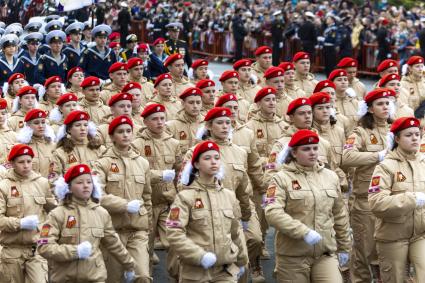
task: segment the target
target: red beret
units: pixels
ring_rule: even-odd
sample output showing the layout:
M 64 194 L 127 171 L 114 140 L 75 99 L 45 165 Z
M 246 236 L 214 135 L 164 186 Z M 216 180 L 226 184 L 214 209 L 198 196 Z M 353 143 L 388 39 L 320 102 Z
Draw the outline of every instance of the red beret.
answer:
M 137 52 L 145 52 L 149 50 L 147 49 L 149 49 L 147 44 L 142 43 L 138 45 L 137 48 Z
M 109 40 L 112 41 L 118 39 L 120 39 L 120 35 L 121 36 L 119 32 L 112 32 L 109 36 Z
M 13 160 L 17 157 L 23 155 L 29 155 L 32 157 L 34 157 L 34 153 L 31 147 L 27 145 L 23 144 L 15 144 L 11 149 L 8 156 L 8 161 L 12 161 Z
M 317 92 L 321 92 L 324 88 L 330 87 L 334 89 L 336 88 L 335 84 L 332 81 L 328 80 L 325 80 L 321 81 L 316 85 L 314 90 L 313 93 Z
M 68 81 L 74 73 L 78 72 L 82 72 L 82 73 L 84 72 L 82 68 L 77 66 L 78 67 L 75 67 L 68 71 L 67 78 Z
M 198 81 L 196 85 L 197 88 L 202 89 L 208 87 L 215 87 L 215 82 L 213 80 L 207 79 L 203 79 L 199 81 Z
M 219 80 L 221 82 L 225 81 L 232 78 L 237 78 L 239 81 L 239 76 L 238 72 L 237 72 L 233 70 L 226 70 L 228 71 L 224 71 L 220 77 Z
M 116 62 L 112 64 L 108 70 L 108 73 L 113 73 L 117 71 L 123 70 L 127 70 L 127 65 L 124 63 L 120 62 Z
M 398 74 L 388 74 L 386 75 L 380 79 L 378 83 L 378 87 L 384 87 L 388 82 L 392 80 L 396 80 L 400 81 L 401 78 L 400 77 Z
M 347 76 L 347 72 L 343 69 L 337 69 L 333 70 L 330 74 L 329 73 L 328 80 L 333 81 L 335 80 L 333 79 L 339 78 L 337 77 Z
M 32 94 L 37 95 L 37 91 L 34 87 L 30 86 L 25 86 L 21 88 L 20 88 L 17 94 L 15 95 L 18 97 L 20 97 L 28 94 Z
M 156 78 L 154 85 L 155 88 L 160 82 L 161 82 L 166 79 L 172 80 L 172 78 L 170 74 L 169 73 L 165 73 L 160 75 Z
M 156 39 L 155 40 L 152 44 L 154 46 L 156 46 L 158 44 L 163 44 L 165 43 L 165 39 L 161 37 Z
M 272 49 L 270 47 L 266 46 L 261 46 L 257 48 L 255 52 L 255 56 L 259 56 L 263 54 L 270 54 L 272 53 Z
M 8 80 L 8 84 L 10 85 L 17 79 L 25 79 L 25 76 L 21 73 L 15 73 L 11 75 Z
M 64 175 L 64 180 L 66 183 L 70 183 L 73 179 L 81 175 L 87 174 L 91 174 L 91 171 L 88 165 L 84 164 L 80 164 L 72 166 L 66 171 L 66 172 Z
M 78 121 L 84 120 L 89 121 L 90 117 L 89 114 L 83 111 L 78 110 L 74 110 L 68 114 L 63 123 L 65 125 L 71 124 L 72 123 Z
M 396 95 L 395 91 L 390 89 L 384 88 L 377 88 L 379 89 L 375 89 L 370 92 L 364 97 L 364 101 L 368 104 L 372 103 L 375 100 L 380 98 L 394 96 Z
M 6 109 L 7 107 L 7 100 L 3 99 L 5 98 L 0 98 L 0 110 Z
M 46 118 L 47 116 L 46 112 L 40 109 L 31 109 L 31 110 L 27 112 L 24 118 L 24 122 L 27 122 L 34 119 L 41 118 Z
M 285 114 L 289 115 L 293 114 L 297 108 L 301 107 L 305 105 L 310 105 L 311 107 L 311 102 L 309 98 L 305 97 L 302 97 L 292 100 L 288 106 L 287 113 Z
M 237 96 L 235 94 L 227 93 L 220 96 L 215 104 L 215 107 L 220 107 L 224 104 L 230 101 L 236 101 L 237 103 L 238 99 Z
M 382 25 L 387 25 L 391 22 L 386 18 L 381 18 L 380 21 Z
M 111 42 L 110 41 L 109 48 L 111 48 L 120 47 L 120 43 L 115 41 Z
M 254 102 L 258 102 L 266 96 L 271 94 L 276 95 L 276 89 L 272 87 L 265 87 L 261 89 L 256 93 L 254 100 Z
M 395 134 L 400 131 L 411 127 L 420 127 L 420 121 L 417 119 L 413 117 L 401 117 L 394 121 L 391 126 L 390 131 Z
M 231 117 L 231 112 L 228 108 L 224 107 L 214 107 L 208 111 L 204 119 L 204 121 L 209 121 L 216 118 L 223 117 Z
M 292 135 L 291 139 L 288 145 L 290 147 L 300 146 L 305 145 L 314 144 L 318 144 L 319 142 L 319 136 L 314 132 L 310 130 L 305 129 L 301 129 Z
M 112 96 L 111 97 L 108 102 L 108 106 L 112 106 L 119 101 L 123 100 L 127 100 L 131 101 L 133 100 L 133 96 L 131 94 L 125 93 L 118 93 Z
M 97 77 L 93 76 L 89 76 L 84 79 L 80 85 L 83 88 L 94 86 L 100 85 L 100 79 Z
M 285 71 L 281 68 L 272 66 L 267 69 L 264 74 L 264 79 L 265 77 L 267 81 L 268 80 L 276 77 L 283 76 Z
M 108 134 L 111 135 L 112 135 L 115 129 L 119 126 L 123 124 L 127 124 L 131 126 L 132 129 L 134 126 L 132 121 L 128 116 L 122 115 L 113 119 L 110 123 L 108 129 Z
M 136 82 L 130 82 L 128 83 L 123 87 L 122 92 L 127 92 L 133 89 L 137 89 L 141 90 L 142 88 L 141 84 L 140 84 Z
M 216 150 L 214 151 L 220 152 L 219 147 L 216 143 L 207 140 L 207 141 L 202 142 L 195 146 L 192 156 L 191 162 L 193 166 L 196 160 L 197 161 L 199 156 L 203 153 L 212 150 Z
M 330 103 L 331 97 L 328 93 L 324 92 L 317 92 L 315 93 L 314 93 L 309 97 L 311 104 L 312 107 L 318 104 L 323 104 Z
M 191 96 L 203 96 L 202 90 L 196 87 L 190 87 L 186 89 L 179 95 L 179 98 L 183 100 L 188 97 Z
M 143 65 L 143 61 L 142 59 L 137 57 L 132 57 L 134 58 L 130 58 L 127 63 L 127 67 L 128 69 L 132 69 L 134 67 L 138 66 Z
M 148 104 L 150 105 L 146 105 L 142 113 L 141 112 L 141 117 L 145 118 L 151 115 L 152 114 L 160 112 L 164 112 L 166 111 L 164 106 L 160 104 Z
M 188 1 L 186 1 L 182 4 L 186 7 L 187 7 L 191 6 L 192 3 Z
M 77 102 L 78 101 L 78 97 L 73 93 L 67 93 L 62 95 L 57 99 L 56 104 L 56 105 L 60 106 L 68 102 L 73 101 Z
M 252 61 L 249 59 L 241 59 L 237 61 L 233 64 L 233 69 L 236 70 L 237 70 L 242 67 L 250 66 L 252 65 Z
M 424 64 L 424 58 L 420 56 L 412 56 L 408 59 L 407 63 L 409 66 L 417 64 Z
M 394 67 L 398 67 L 398 62 L 392 59 L 385 59 L 378 65 L 377 70 L 378 73 L 382 72 L 389 68 Z
M 283 62 L 281 63 L 280 63 L 278 67 L 284 70 L 285 71 L 291 70 L 295 70 L 295 65 L 291 62 Z
M 176 54 L 173 54 L 166 58 L 165 63 L 164 61 L 164 66 L 166 67 L 170 65 L 176 61 L 181 59 L 182 61 L 184 56 L 179 53 L 174 53 Z
M 49 87 L 50 84 L 55 83 L 62 83 L 62 79 L 58 76 L 53 76 L 51 77 L 50 77 L 45 81 L 44 86 L 45 88 Z
M 203 59 L 198 59 L 194 61 L 191 66 L 192 69 L 195 69 L 201 66 L 208 66 L 209 62 L 207 60 Z
M 341 59 L 337 65 L 338 68 L 343 68 L 356 67 L 358 66 L 358 62 L 357 60 L 350 57 L 345 57 Z
M 302 52 L 298 52 L 294 55 L 293 59 L 293 62 L 296 62 L 300 60 L 306 59 L 310 59 L 310 57 L 308 53 L 306 52 L 300 51 Z

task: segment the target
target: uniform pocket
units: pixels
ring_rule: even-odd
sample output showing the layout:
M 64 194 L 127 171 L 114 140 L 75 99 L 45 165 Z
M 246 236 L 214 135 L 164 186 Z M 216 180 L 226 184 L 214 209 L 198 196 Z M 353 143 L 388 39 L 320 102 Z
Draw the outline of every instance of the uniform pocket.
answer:
M 121 176 L 117 174 L 111 174 L 107 176 L 107 183 L 105 189 L 106 193 L 112 194 L 118 196 L 123 196 L 123 190 L 120 186 Z
M 205 209 L 193 209 L 191 213 L 191 216 L 194 227 L 199 226 L 205 226 L 208 224 L 208 220 L 209 216 L 207 210 Z
M 234 221 L 235 216 L 233 210 L 234 209 L 223 209 L 222 211 L 224 216 L 223 221 L 223 233 L 227 234 L 228 232 L 229 234 L 231 227 L 233 219 Z
M 289 191 L 289 198 L 287 201 L 287 205 L 286 209 L 289 211 L 296 212 L 303 212 L 306 210 L 312 210 L 313 208 L 307 205 L 309 199 L 312 198 L 312 192 L 307 190 L 303 191 L 304 190 L 300 190 L 298 191 Z M 312 200 L 311 204 L 315 203 Z
M 58 241 L 59 244 L 77 244 L 77 236 L 78 230 L 75 228 L 66 228 L 61 231 L 61 235 L 59 240 Z
M 7 207 L 6 216 L 13 217 L 23 216 L 23 198 L 10 198 L 8 199 L 7 200 Z
M 35 204 L 36 203 L 40 205 L 45 205 L 46 203 L 46 198 L 44 197 L 34 197 Z
M 91 228 L 91 233 L 94 238 L 103 238 L 104 236 L 104 229 L 100 228 Z
M 175 162 L 175 156 L 167 155 L 165 156 L 164 157 L 164 162 L 167 164 L 174 164 Z

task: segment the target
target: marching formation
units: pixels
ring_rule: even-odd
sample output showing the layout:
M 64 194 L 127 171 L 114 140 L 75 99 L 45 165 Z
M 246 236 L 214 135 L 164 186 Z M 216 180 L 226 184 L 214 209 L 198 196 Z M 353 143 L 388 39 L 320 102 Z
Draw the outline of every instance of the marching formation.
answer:
M 168 24 L 172 39 L 157 38 L 152 44 L 138 44 L 136 35 L 127 35 L 127 50 L 120 49 L 119 35 L 103 24 L 92 28 L 88 24 L 73 22 L 62 31 L 62 22 L 50 16 L 45 23 L 32 22 L 23 28 L 17 23 L 1 28 L 0 83 L 3 87 L 0 102 L 0 264 L 1 282 L 153 282 L 153 266 L 160 261 L 154 250 L 167 250 L 166 265 L 170 282 L 266 282 L 261 262 L 271 258 L 264 242 L 271 226 L 275 232 L 275 277 L 277 282 L 407 282 L 425 283 L 425 142 L 422 138 L 425 107 L 424 57 L 412 56 L 407 60 L 405 73 L 401 76 L 399 63 L 391 59 L 383 60 L 376 69 L 381 77 L 370 92 L 356 76 L 357 60 L 343 57 L 325 81 L 317 81 L 310 71 L 310 54 L 300 51 L 291 60 L 272 67 L 272 47 L 257 47 L 255 60 L 239 59 L 215 81 L 206 59 L 192 60 L 185 42 L 178 39 L 179 23 Z M 44 24 L 45 36 L 39 31 Z

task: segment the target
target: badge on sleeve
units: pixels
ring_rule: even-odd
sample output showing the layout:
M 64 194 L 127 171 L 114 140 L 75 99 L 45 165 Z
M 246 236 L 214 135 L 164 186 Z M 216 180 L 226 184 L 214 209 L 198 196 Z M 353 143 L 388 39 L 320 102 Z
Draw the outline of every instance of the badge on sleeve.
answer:
M 292 183 L 292 189 L 295 190 L 300 190 L 301 188 L 301 187 L 298 181 L 297 180 L 293 180 Z
M 402 173 L 403 172 L 397 172 L 396 177 L 397 175 L 397 182 L 403 182 L 407 179 L 406 178 Z
M 181 227 L 181 223 L 179 217 L 180 212 L 180 208 L 176 207 L 172 208 L 171 208 L 168 219 L 166 221 L 166 226 L 172 228 L 176 228 Z
M 194 205 L 195 210 L 196 209 L 200 209 L 205 207 L 204 206 L 201 198 L 196 198 Z
M 355 137 L 349 137 L 346 141 L 344 147 L 344 149 L 352 149 L 354 146 L 355 141 Z
M 380 186 L 379 188 L 380 180 L 380 176 L 374 176 L 371 181 L 371 185 L 368 190 L 368 193 L 376 193 L 380 192 Z
M 145 155 L 146 156 L 150 156 L 152 155 L 152 151 L 150 146 L 149 145 L 145 145 L 144 149 Z
M 20 194 L 16 186 L 11 186 L 11 196 L 14 197 L 19 197 L 20 195 Z
M 119 168 L 116 163 L 111 163 L 110 170 L 110 172 L 117 173 L 119 173 Z
M 70 215 L 69 217 L 68 215 L 66 226 L 66 228 L 72 228 L 76 225 L 77 221 L 76 221 L 75 217 Z
M 76 156 L 75 158 L 74 153 L 73 155 L 72 153 L 68 155 L 68 164 L 76 163 L 77 161 Z
M 268 162 L 271 163 L 275 163 L 276 161 L 276 152 L 272 152 L 269 156 L 269 158 Z
M 40 237 L 48 237 L 49 233 L 51 227 L 50 224 L 44 224 L 42 227 L 40 234 Z
M 187 138 L 187 136 L 185 132 L 184 131 L 180 131 L 179 138 L 181 140 L 186 140 Z
M 262 129 L 257 129 L 257 138 L 260 138 L 258 139 L 263 138 L 264 138 L 264 135 Z
M 271 184 L 267 189 L 265 196 L 263 199 L 263 204 L 262 206 L 264 207 L 275 202 L 276 198 L 275 196 L 276 192 L 276 186 L 275 184 Z
M 377 144 L 378 142 L 378 140 L 374 134 L 371 134 L 370 137 L 370 142 L 373 144 Z

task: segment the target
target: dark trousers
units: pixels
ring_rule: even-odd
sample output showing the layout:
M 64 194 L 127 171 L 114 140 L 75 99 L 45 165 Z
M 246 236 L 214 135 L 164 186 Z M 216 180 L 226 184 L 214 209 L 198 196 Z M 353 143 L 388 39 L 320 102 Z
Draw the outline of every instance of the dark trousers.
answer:
M 236 61 L 242 59 L 243 55 L 243 39 L 241 40 L 235 40 L 235 44 L 234 59 Z
M 324 56 L 325 70 L 326 76 L 330 76 L 329 75 L 334 69 L 336 65 L 337 57 L 335 46 L 324 46 L 323 50 L 324 52 Z

